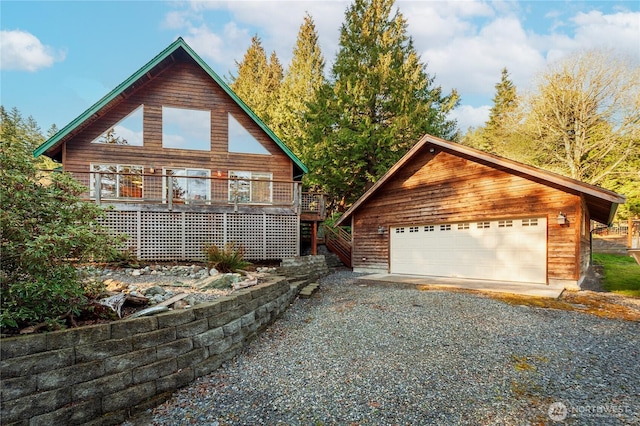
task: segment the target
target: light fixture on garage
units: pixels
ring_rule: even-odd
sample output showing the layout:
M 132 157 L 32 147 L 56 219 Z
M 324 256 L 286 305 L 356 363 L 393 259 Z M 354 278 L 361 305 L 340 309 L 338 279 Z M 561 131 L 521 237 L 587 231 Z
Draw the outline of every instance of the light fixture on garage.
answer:
M 557 217 L 557 223 L 560 225 L 564 225 L 568 223 L 566 214 L 560 212 Z
M 378 229 L 378 233 L 379 235 L 383 235 L 385 232 L 385 228 L 384 226 L 380 226 Z

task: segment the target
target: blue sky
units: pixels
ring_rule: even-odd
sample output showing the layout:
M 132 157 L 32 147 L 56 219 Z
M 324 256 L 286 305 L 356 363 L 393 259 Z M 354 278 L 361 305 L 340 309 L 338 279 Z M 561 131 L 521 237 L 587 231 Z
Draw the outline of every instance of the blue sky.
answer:
M 328 71 L 338 49 L 339 29 L 350 1 L 339 0 L 305 1 L 3 1 L 0 6 L 0 101 L 7 108 L 17 107 L 24 116 L 32 116 L 45 132 L 53 123 L 62 128 L 123 81 L 181 35 L 220 76 L 227 76 L 236 71 L 235 61 L 241 60 L 254 34 L 260 37 L 267 52 L 275 51 L 283 65 L 287 66 L 304 13 L 309 11 L 315 22 Z M 640 62 L 640 1 L 472 1 L 400 0 L 395 3 L 408 22 L 408 31 L 429 72 L 446 91 L 456 87 L 463 99 L 454 115 L 462 129 L 481 124 L 486 120 L 501 69 L 507 67 L 519 91 L 531 88 L 535 77 L 550 63 L 578 50 L 593 48 L 613 48 Z

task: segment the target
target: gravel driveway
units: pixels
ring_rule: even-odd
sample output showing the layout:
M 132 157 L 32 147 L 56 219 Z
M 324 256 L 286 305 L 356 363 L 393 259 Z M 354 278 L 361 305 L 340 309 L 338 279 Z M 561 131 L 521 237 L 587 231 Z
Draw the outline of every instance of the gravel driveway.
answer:
M 640 323 L 610 320 L 579 313 L 511 305 L 469 293 L 418 290 L 357 281 L 354 273 L 342 271 L 321 280 L 321 289 L 309 300 L 298 299 L 279 320 L 246 348 L 244 352 L 212 374 L 175 393 L 170 400 L 131 424 L 176 425 L 359 425 L 556 424 L 553 419 L 576 425 L 640 424 Z

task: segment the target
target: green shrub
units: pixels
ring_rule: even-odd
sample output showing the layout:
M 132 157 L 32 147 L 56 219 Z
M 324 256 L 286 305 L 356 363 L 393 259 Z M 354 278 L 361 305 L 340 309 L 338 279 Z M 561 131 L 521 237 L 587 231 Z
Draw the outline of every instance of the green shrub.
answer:
M 88 299 L 84 294 L 85 288 L 72 263 L 76 261 L 98 260 L 111 255 L 118 244 L 97 221 L 104 213 L 100 207 L 92 203 L 84 202 L 78 197 L 87 189 L 66 173 L 53 173 L 44 180 L 38 173 L 32 153 L 33 145 L 21 130 L 24 125 L 16 111 L 11 115 L 0 109 L 0 232 L 0 329 L 19 328 L 36 324 L 61 322 L 60 318 L 76 315 L 87 305 Z
M 220 272 L 226 273 L 241 270 L 251 264 L 244 259 L 244 248 L 241 246 L 234 243 L 228 243 L 223 247 L 221 248 L 215 245 L 212 245 L 205 248 L 205 251 L 209 267 L 215 268 Z

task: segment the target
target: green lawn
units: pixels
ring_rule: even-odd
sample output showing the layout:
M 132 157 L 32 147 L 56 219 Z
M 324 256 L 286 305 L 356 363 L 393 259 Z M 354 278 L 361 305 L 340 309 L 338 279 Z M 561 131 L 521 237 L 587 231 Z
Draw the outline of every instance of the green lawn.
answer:
M 615 293 L 627 296 L 640 297 L 640 267 L 631 256 L 609 254 L 593 253 L 593 262 L 604 267 L 603 285 L 606 290 Z

